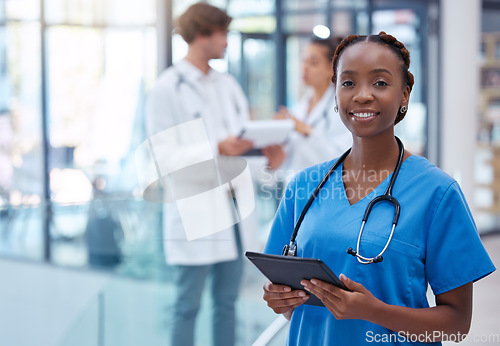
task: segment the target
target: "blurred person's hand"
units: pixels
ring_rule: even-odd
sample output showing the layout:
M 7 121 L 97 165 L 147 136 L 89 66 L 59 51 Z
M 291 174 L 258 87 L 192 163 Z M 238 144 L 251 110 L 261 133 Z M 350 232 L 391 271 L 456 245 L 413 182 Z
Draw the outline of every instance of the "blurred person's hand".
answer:
M 295 131 L 305 136 L 307 136 L 312 132 L 312 128 L 310 126 L 303 122 L 299 120 L 289 112 L 287 108 L 283 106 L 279 107 L 279 111 L 275 114 L 274 119 L 280 120 L 285 119 L 290 119 L 294 121 L 295 125 Z
M 285 158 L 285 153 L 281 145 L 271 145 L 262 149 L 262 153 L 268 158 L 268 166 L 269 168 L 274 170 L 279 168 L 283 162 Z
M 218 143 L 219 152 L 221 155 L 232 156 L 238 156 L 243 154 L 253 148 L 253 142 L 235 137 L 230 137 Z

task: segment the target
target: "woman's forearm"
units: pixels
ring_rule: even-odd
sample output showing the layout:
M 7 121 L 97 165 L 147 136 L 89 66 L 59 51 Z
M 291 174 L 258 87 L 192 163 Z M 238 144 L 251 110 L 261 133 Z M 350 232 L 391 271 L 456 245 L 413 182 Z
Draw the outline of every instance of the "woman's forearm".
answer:
M 408 339 L 413 340 L 423 340 L 435 342 L 446 340 L 457 340 L 465 337 L 469 330 L 471 320 L 469 315 L 459 310 L 451 305 L 439 305 L 434 307 L 418 309 L 386 304 L 380 301 L 380 306 L 375 309 L 376 312 L 368 320 L 403 335 L 407 335 Z
M 306 290 L 317 296 L 337 319 L 359 319 L 366 320 L 384 327 L 403 335 L 408 335 L 408 340 L 426 340 L 423 342 L 431 342 L 445 340 L 457 340 L 458 335 L 462 337 L 469 331 L 472 313 L 473 282 L 468 283 L 440 294 L 436 295 L 436 307 L 428 308 L 413 308 L 388 304 L 374 297 L 372 293 L 361 284 L 352 280 L 341 274 L 339 278 L 348 289 L 348 291 L 331 284 L 315 279 L 300 281 Z

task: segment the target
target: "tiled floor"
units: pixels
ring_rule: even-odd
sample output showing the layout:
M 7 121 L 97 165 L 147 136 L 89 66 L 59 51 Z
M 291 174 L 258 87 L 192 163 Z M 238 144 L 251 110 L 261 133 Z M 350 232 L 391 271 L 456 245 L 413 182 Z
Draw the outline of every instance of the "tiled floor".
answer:
M 474 284 L 474 307 L 472 325 L 468 336 L 460 345 L 468 346 L 471 345 L 500 345 L 500 234 L 482 236 L 482 240 L 494 263 L 497 269 L 494 273 Z M 452 345 L 452 342 L 448 342 L 444 345 Z

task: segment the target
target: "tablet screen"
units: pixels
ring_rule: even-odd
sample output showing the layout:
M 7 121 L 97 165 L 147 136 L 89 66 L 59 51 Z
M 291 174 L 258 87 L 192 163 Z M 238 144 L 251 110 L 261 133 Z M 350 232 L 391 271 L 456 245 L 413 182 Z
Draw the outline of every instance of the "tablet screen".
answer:
M 245 123 L 244 127 L 239 135 L 240 138 L 249 140 L 253 142 L 255 148 L 262 148 L 271 145 L 281 144 L 287 139 L 289 134 L 293 131 L 295 125 L 292 120 L 255 120 L 253 121 L 249 121 Z

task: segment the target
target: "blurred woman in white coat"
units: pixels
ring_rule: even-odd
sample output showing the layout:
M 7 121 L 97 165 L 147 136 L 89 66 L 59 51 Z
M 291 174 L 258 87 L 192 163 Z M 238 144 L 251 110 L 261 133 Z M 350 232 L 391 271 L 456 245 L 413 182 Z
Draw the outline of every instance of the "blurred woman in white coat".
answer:
M 284 146 L 274 146 L 266 148 L 262 151 L 269 158 L 269 168 L 283 172 L 286 182 L 296 173 L 305 168 L 341 155 L 352 143 L 352 137 L 340 119 L 339 115 L 334 110 L 334 104 L 335 90 L 331 82 L 332 72 L 332 59 L 336 48 L 341 39 L 332 37 L 325 39 L 314 37 L 306 48 L 302 75 L 304 84 L 309 87 L 297 106 L 289 110 L 285 107 L 281 107 L 275 118 L 280 119 L 292 119 L 295 123 L 295 129 Z

